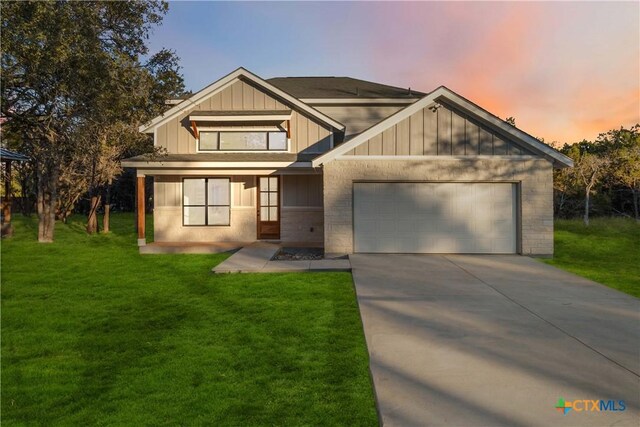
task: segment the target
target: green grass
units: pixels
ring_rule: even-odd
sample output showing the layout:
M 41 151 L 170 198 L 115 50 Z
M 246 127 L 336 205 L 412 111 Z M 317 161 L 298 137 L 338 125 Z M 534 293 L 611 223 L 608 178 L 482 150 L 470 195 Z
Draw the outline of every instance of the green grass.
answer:
M 138 255 L 132 215 L 120 214 L 113 217 L 111 234 L 86 236 L 81 217 L 57 226 L 55 244 L 36 244 L 36 218 L 14 217 L 15 237 L 2 241 L 2 425 L 378 425 L 368 369 L 368 358 L 350 273 L 211 275 L 210 269 L 229 255 Z
M 596 218 L 591 220 L 590 226 L 586 227 L 581 220 L 558 220 L 555 224 L 555 254 L 553 259 L 543 260 L 547 263 L 577 274 L 634 296 L 640 297 L 640 224 L 631 219 L 613 218 Z

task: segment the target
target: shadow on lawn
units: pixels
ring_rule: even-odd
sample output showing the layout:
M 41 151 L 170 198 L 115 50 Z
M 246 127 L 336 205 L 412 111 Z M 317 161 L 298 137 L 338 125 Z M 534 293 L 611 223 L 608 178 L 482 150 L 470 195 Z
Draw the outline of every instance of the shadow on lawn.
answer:
M 87 326 L 82 333 L 82 337 L 75 348 L 86 362 L 81 381 L 75 393 L 69 396 L 68 409 L 70 413 L 99 401 L 103 395 L 109 392 L 118 382 L 120 373 L 124 370 L 145 368 L 144 357 L 155 355 L 160 351 L 159 344 L 172 331 L 178 329 L 187 317 L 188 310 L 184 305 L 166 302 L 152 297 L 141 297 L 129 303 L 109 312 L 108 316 Z

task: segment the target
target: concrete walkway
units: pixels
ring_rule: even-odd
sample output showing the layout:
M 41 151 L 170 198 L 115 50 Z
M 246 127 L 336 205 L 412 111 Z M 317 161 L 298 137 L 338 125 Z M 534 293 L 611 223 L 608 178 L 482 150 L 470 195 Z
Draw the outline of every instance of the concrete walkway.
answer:
M 571 426 L 638 425 L 640 416 L 640 300 L 526 257 L 504 256 L 351 255 L 353 275 L 370 358 L 370 364 L 381 422 L 387 426 L 449 425 L 458 426 L 529 426 L 540 425 Z M 625 401 L 626 411 L 578 411 L 580 406 L 564 415 L 554 408 L 560 398 L 567 400 L 606 400 Z
M 243 248 L 221 263 L 211 270 L 215 273 L 268 273 L 273 272 L 277 273 L 288 272 L 307 272 L 330 271 L 351 271 L 351 266 L 348 259 L 298 260 L 300 261 L 271 261 L 280 248 L 280 245 L 266 242 L 255 242 Z

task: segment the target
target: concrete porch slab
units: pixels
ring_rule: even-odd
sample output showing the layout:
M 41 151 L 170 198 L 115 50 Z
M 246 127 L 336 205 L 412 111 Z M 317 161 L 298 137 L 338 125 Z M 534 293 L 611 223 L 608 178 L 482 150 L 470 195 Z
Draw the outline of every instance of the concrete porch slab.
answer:
M 269 242 L 254 242 L 239 251 L 212 269 L 212 273 L 272 273 L 295 272 L 338 271 L 351 271 L 351 265 L 348 259 L 298 260 L 273 261 L 272 259 L 281 247 L 281 245 Z
M 252 243 L 248 242 L 164 242 L 153 242 L 139 247 L 139 254 L 213 254 L 226 252 L 236 250 L 248 245 Z

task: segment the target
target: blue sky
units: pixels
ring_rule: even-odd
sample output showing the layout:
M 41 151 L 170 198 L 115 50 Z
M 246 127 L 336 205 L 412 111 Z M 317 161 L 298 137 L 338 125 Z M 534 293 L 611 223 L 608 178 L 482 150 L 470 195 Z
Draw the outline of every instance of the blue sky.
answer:
M 154 30 L 149 43 L 153 51 L 165 47 L 175 50 L 180 57 L 187 88 L 196 91 L 242 65 L 262 77 L 313 75 L 344 75 L 427 91 L 443 84 L 502 117 L 515 116 L 519 127 L 548 141 L 574 142 L 584 138 L 593 139 L 598 133 L 622 125 L 629 126 L 640 121 L 640 2 L 582 2 L 476 3 L 454 2 L 441 3 L 237 2 L 172 2 L 162 25 Z

